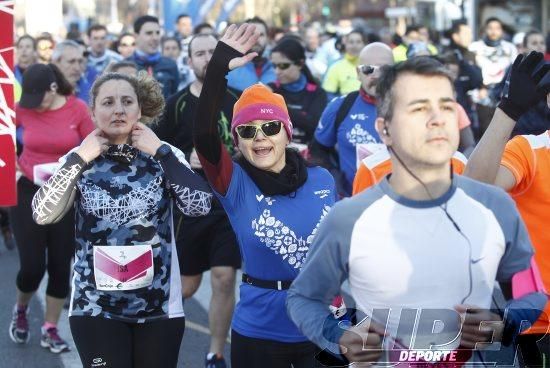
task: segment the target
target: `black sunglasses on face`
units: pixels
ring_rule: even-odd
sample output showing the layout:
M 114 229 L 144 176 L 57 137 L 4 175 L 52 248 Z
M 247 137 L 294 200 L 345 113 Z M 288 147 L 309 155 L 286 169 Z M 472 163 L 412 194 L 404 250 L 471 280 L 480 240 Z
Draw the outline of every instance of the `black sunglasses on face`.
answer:
M 357 67 L 360 72 L 365 75 L 369 75 L 373 73 L 380 68 L 379 66 L 365 65 L 358 65 Z
M 248 124 L 239 125 L 236 129 L 238 136 L 243 139 L 254 139 L 256 136 L 260 128 L 265 137 L 277 135 L 281 130 L 282 122 L 278 121 L 269 121 L 258 125 L 246 125 Z
M 286 70 L 287 69 L 291 66 L 295 64 L 293 63 L 273 63 L 274 68 L 282 70 Z

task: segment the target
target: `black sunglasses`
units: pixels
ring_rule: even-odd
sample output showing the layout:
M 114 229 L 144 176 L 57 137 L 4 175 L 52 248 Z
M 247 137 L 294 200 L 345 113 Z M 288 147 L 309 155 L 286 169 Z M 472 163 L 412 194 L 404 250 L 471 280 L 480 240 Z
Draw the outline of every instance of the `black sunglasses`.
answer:
M 257 136 L 257 131 L 260 129 L 265 136 L 273 136 L 278 134 L 281 130 L 282 122 L 278 121 L 269 121 L 258 125 L 249 125 L 245 124 L 237 126 L 236 131 L 239 137 L 243 139 L 253 139 Z
M 357 67 L 360 72 L 365 75 L 369 75 L 373 73 L 380 68 L 379 66 L 365 65 L 358 65 Z
M 273 63 L 274 68 L 282 70 L 286 70 L 287 69 L 291 66 L 295 64 L 296 63 Z

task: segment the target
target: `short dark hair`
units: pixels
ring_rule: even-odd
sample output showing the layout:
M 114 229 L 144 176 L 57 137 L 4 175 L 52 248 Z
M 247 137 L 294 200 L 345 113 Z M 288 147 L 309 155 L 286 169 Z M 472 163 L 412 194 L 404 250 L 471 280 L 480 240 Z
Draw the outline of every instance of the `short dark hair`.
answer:
M 27 34 L 24 35 L 18 38 L 16 42 L 16 46 L 18 47 L 21 42 L 22 41 L 26 39 L 32 40 L 31 41 L 33 45 L 33 50 L 36 50 L 37 46 L 37 41 L 31 36 Z
M 153 23 L 160 24 L 158 18 L 153 16 L 148 15 L 144 15 L 137 18 L 133 25 L 135 34 L 139 34 L 140 31 L 143 25 L 150 22 Z
M 528 38 L 534 35 L 540 35 L 544 37 L 543 33 L 542 32 L 535 29 L 530 29 L 525 35 L 522 42 L 523 46 L 523 47 L 527 47 Z
M 192 37 L 188 44 L 188 55 L 191 59 L 192 53 L 192 45 L 194 40 L 200 38 L 212 37 L 213 38 L 217 41 L 219 40 L 218 36 L 215 34 L 197 34 L 193 36 Z
M 266 31 L 266 34 L 269 30 L 269 28 L 266 22 L 261 18 L 257 16 L 254 16 L 254 17 L 246 19 L 244 22 L 244 23 L 259 24 L 263 25 Z
M 99 24 L 94 24 L 88 28 L 87 33 L 88 37 L 91 37 L 91 33 L 94 31 L 100 31 L 102 30 L 108 33 L 106 26 Z
M 367 37 L 365 33 L 362 29 L 356 28 L 354 29 L 352 29 L 347 35 L 346 33 L 346 38 L 351 35 L 353 34 L 357 34 L 361 37 L 364 44 L 366 45 L 368 41 Z
M 452 22 L 451 26 L 450 33 L 449 35 L 456 34 L 460 32 L 460 27 L 464 26 L 468 26 L 467 22 L 465 20 L 461 19 L 460 20 L 456 20 Z
M 202 30 L 206 28 L 211 28 L 214 32 L 215 34 L 215 28 L 210 23 L 204 22 L 197 25 L 193 28 L 193 34 L 196 35 L 200 33 L 201 33 Z
M 179 15 L 178 16 L 176 19 L 175 23 L 178 23 L 180 19 L 185 18 L 191 18 L 191 16 L 189 14 L 183 13 Z
M 177 38 L 169 36 L 166 36 L 161 39 L 161 47 L 164 47 L 164 44 L 169 41 L 173 41 L 177 44 L 180 51 L 182 50 L 181 44 L 179 40 Z
M 386 65 L 381 68 L 381 72 L 376 89 L 378 116 L 382 117 L 386 120 L 391 120 L 393 116 L 394 102 L 394 86 L 399 76 L 405 74 L 409 74 L 427 76 L 440 76 L 448 79 L 452 87 L 453 83 L 452 78 L 447 68 L 440 62 L 428 56 L 419 56 L 394 65 Z
M 503 27 L 503 23 L 499 18 L 495 17 L 490 17 L 486 19 L 484 23 L 484 26 L 486 26 L 490 23 L 493 22 L 497 22 L 499 23 L 501 27 Z
M 421 26 L 417 24 L 411 24 L 406 27 L 405 35 L 407 35 L 413 32 L 419 32 Z

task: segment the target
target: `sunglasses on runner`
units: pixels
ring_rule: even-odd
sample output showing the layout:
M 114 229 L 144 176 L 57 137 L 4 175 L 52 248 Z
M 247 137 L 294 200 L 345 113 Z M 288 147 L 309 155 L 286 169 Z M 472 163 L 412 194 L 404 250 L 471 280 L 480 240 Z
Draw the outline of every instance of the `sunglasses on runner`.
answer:
M 276 135 L 281 131 L 282 123 L 281 121 L 275 121 L 271 121 L 265 122 L 259 125 L 250 125 L 244 124 L 236 127 L 236 131 L 239 137 L 243 139 L 253 139 L 256 137 L 258 129 L 261 129 L 262 133 L 267 137 Z
M 295 64 L 296 63 L 273 63 L 274 68 L 282 70 L 286 70 L 287 69 L 291 66 Z
M 358 65 L 357 67 L 360 72 L 365 75 L 369 75 L 373 73 L 380 68 L 379 66 L 367 65 Z

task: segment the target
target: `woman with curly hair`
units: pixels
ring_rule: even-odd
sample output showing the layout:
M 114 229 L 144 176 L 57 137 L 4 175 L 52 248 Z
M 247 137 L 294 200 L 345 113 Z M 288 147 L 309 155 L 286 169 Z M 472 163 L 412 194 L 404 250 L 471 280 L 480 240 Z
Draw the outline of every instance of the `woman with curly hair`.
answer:
M 160 85 L 145 73 L 134 77 L 116 73 L 108 73 L 98 78 L 92 88 L 91 110 L 97 129 L 85 138 L 81 145 L 64 156 L 62 166 L 42 187 L 33 199 L 33 217 L 38 224 L 56 223 L 75 203 L 76 221 L 76 249 L 69 320 L 73 337 L 84 367 L 99 365 L 117 367 L 175 367 L 185 325 L 178 264 L 173 234 L 172 213 L 173 201 L 186 216 L 199 216 L 207 214 L 210 209 L 211 194 L 206 182 L 192 172 L 181 151 L 159 140 L 149 127 L 139 121 L 154 120 L 163 110 L 164 102 Z

